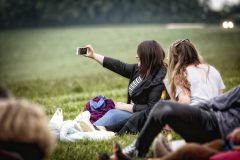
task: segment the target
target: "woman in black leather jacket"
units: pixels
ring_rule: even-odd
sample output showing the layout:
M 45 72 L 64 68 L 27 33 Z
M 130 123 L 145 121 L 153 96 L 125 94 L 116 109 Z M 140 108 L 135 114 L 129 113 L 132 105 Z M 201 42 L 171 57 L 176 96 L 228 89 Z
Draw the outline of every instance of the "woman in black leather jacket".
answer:
M 144 41 L 138 45 L 136 58 L 137 60 L 137 64 L 128 64 L 112 58 L 106 57 L 102 55 L 95 53 L 93 47 L 89 45 L 87 47 L 87 52 L 86 56 L 95 60 L 106 68 L 120 75 L 129 79 L 128 92 L 128 96 L 127 103 L 119 102 L 115 102 L 115 108 L 107 112 L 104 116 L 94 123 L 95 125 L 100 126 L 107 126 L 116 124 L 119 122 L 130 118 L 134 113 L 142 111 L 150 110 L 151 108 L 160 98 L 163 90 L 165 90 L 165 86 L 163 80 L 166 74 L 166 66 L 164 62 L 163 62 L 165 55 L 164 51 L 160 45 L 154 40 Z

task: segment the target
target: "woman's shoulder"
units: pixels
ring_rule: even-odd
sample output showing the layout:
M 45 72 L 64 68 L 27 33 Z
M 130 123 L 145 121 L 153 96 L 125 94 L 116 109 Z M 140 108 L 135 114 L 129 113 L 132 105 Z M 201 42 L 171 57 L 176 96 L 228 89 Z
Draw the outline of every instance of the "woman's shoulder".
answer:
M 218 70 L 213 66 L 212 65 L 208 65 L 209 69 L 209 72 L 213 72 L 219 74 L 220 74 Z
M 200 64 L 196 66 L 192 65 L 187 67 L 186 69 L 188 73 L 189 74 L 194 75 L 195 72 L 195 74 L 202 73 L 204 70 L 204 74 L 205 73 L 209 74 L 207 75 L 220 76 L 220 74 L 218 70 L 213 66 L 208 64 L 202 63 L 204 64 Z
M 214 67 L 210 65 L 205 63 L 200 63 L 202 64 L 194 65 L 190 65 L 185 68 L 188 70 L 198 70 L 200 69 L 203 70 L 201 69 L 206 70 L 212 70 L 216 71 L 218 70 Z

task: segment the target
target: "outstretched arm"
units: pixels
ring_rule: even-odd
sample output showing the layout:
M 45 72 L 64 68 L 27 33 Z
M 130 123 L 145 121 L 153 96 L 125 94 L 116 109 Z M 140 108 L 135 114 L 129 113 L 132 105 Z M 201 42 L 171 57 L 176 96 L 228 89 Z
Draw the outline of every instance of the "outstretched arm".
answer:
M 95 53 L 93 47 L 90 45 L 85 46 L 87 47 L 87 54 L 84 56 L 91 58 L 95 60 L 100 64 L 103 64 L 104 56 L 99 54 Z
M 132 73 L 132 72 L 136 70 L 136 64 L 130 64 L 124 63 L 118 60 L 112 58 L 106 57 L 95 52 L 92 46 L 91 45 L 87 45 L 87 54 L 85 56 L 92 59 L 96 60 L 98 63 L 104 65 L 102 66 L 118 74 L 124 76 L 122 77 L 130 78 Z

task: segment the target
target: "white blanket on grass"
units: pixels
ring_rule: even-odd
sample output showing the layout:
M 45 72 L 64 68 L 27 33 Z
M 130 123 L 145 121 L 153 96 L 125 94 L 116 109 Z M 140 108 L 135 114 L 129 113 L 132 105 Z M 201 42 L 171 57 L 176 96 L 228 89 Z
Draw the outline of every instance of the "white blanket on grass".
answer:
M 77 140 L 85 139 L 90 140 L 106 140 L 112 138 L 115 134 L 112 132 L 107 131 L 103 131 L 85 132 L 81 132 L 74 128 L 75 121 L 68 120 L 70 121 L 64 121 L 59 133 L 59 137 L 60 141 L 73 142 Z
M 80 113 L 74 120 L 71 120 L 63 121 L 62 111 L 63 110 L 58 108 L 51 119 L 49 123 L 49 127 L 51 131 L 55 136 L 55 137 L 61 141 L 70 142 L 74 142 L 78 140 L 84 140 L 82 139 L 93 140 L 107 140 L 113 137 L 114 137 L 115 133 L 114 132 L 106 131 L 102 131 L 86 132 L 82 132 L 78 130 L 75 128 L 75 124 L 82 120 L 83 119 L 90 119 L 90 114 L 88 111 Z

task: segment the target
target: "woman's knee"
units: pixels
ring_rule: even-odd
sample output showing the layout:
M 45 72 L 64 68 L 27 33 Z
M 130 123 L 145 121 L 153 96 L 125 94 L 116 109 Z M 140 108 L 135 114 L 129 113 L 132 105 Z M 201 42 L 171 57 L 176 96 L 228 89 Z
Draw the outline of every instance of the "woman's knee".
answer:
M 172 103 L 164 101 L 159 101 L 154 107 L 151 112 L 151 116 L 155 118 L 169 118 L 173 116 L 174 114 L 175 116 L 175 112 L 176 112 L 174 108 Z
M 111 109 L 113 110 L 110 110 L 107 112 L 99 119 L 94 123 L 94 125 L 101 126 L 107 126 L 112 125 L 113 121 L 115 121 L 114 117 L 116 117 L 115 114 L 116 116 L 116 111 L 113 111 L 116 109 Z
M 116 109 L 111 109 L 113 110 L 109 110 L 103 117 L 109 121 L 113 121 L 114 120 L 117 115 L 118 117 L 118 111 L 117 113 Z
M 118 110 L 116 109 L 112 109 L 108 111 L 105 115 L 108 115 L 109 116 L 117 114 Z
M 114 123 L 130 117 L 132 114 L 131 114 L 127 112 L 116 109 L 111 109 L 113 110 L 109 110 L 106 114 L 106 118 L 107 116 L 108 121 L 113 122 L 114 122 Z

